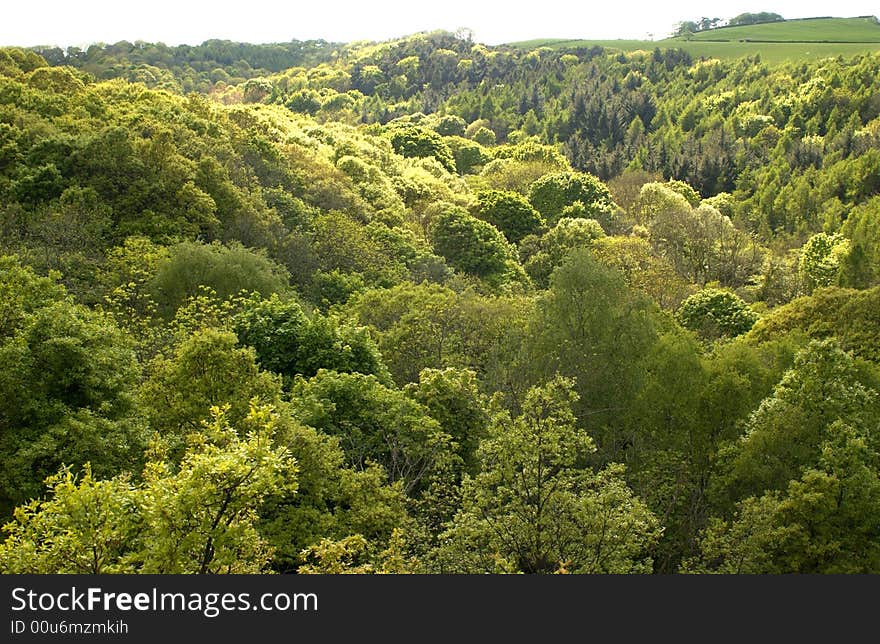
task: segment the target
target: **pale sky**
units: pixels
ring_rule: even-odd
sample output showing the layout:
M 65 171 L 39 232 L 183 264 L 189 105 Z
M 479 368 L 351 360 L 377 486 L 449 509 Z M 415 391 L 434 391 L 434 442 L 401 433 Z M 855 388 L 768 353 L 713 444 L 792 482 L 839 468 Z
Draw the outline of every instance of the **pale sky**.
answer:
M 427 30 L 469 28 L 477 41 L 491 44 L 546 37 L 606 39 L 661 39 L 671 32 L 676 22 L 707 17 L 729 18 L 744 12 L 772 11 L 789 18 L 823 16 L 845 17 L 880 14 L 878 0 L 789 0 L 655 1 L 631 0 L 620 1 L 510 0 L 315 0 L 278 2 L 267 0 L 154 0 L 132 3 L 109 0 L 52 0 L 38 1 L 4 0 L 0 16 L 0 45 L 34 46 L 38 45 L 81 46 L 97 42 L 112 43 L 122 40 L 194 45 L 213 38 L 255 43 L 280 42 L 323 38 L 328 41 L 385 40 Z

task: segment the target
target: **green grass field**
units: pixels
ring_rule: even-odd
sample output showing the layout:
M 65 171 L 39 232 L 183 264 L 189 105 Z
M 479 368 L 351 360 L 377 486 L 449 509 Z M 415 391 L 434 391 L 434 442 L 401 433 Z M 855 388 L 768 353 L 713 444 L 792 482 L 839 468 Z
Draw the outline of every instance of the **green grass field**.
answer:
M 880 25 L 868 18 L 817 18 L 815 19 L 799 20 L 743 26 L 718 28 L 693 34 L 691 40 L 727 40 L 731 41 L 744 40 L 797 42 L 880 43 Z
M 775 63 L 790 61 L 805 61 L 838 56 L 850 57 L 861 54 L 880 52 L 880 43 L 774 43 L 678 41 L 670 39 L 659 41 L 607 40 L 565 40 L 543 39 L 510 44 L 514 46 L 529 49 L 544 47 L 562 50 L 600 46 L 610 50 L 617 50 L 626 52 L 640 50 L 653 51 L 653 49 L 680 48 L 687 51 L 697 58 L 716 58 L 724 60 L 759 54 L 764 62 Z
M 596 40 L 538 39 L 513 43 L 508 46 L 527 49 L 542 47 L 564 50 L 597 46 L 626 52 L 640 50 L 651 51 L 656 48 L 682 48 L 695 57 L 731 59 L 759 53 L 763 61 L 773 63 L 808 60 L 840 56 L 848 57 L 860 54 L 880 52 L 880 26 L 867 18 L 817 18 L 711 30 L 695 34 L 693 39 L 671 38 L 659 41 L 637 40 Z M 783 42 L 758 42 L 762 40 Z M 721 37 L 728 41 L 719 42 Z

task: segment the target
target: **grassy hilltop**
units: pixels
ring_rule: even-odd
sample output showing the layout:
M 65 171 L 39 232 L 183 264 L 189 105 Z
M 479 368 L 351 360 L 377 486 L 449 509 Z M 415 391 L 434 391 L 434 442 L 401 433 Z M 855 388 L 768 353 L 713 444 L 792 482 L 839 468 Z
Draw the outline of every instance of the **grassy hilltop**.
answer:
M 789 60 L 810 60 L 841 55 L 850 56 L 862 53 L 880 51 L 880 24 L 872 17 L 851 18 L 816 18 L 719 28 L 698 32 L 688 37 L 668 38 L 660 41 L 638 40 L 587 40 L 541 39 L 510 43 L 513 47 L 531 49 L 543 46 L 559 49 L 571 49 L 598 46 L 626 51 L 673 47 L 680 47 L 694 56 L 730 59 L 759 53 L 763 59 L 771 63 Z
M 729 41 L 782 42 L 813 43 L 819 42 L 838 43 L 880 43 L 880 24 L 872 17 L 858 17 L 854 18 L 814 18 L 716 28 L 695 33 L 689 38 L 701 41 Z

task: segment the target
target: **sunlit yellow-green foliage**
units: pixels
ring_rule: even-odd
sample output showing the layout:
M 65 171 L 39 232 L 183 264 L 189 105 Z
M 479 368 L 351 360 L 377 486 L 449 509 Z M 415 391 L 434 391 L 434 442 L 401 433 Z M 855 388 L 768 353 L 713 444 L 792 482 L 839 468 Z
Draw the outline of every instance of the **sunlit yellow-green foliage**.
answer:
M 487 47 L 463 32 L 428 32 L 381 43 L 298 42 L 255 45 L 214 40 L 195 47 L 123 42 L 86 48 L 0 48 L 0 518 L 7 523 L 0 558 L 2 572 L 309 573 L 880 572 L 877 541 L 880 227 L 880 110 L 876 55 L 769 65 L 757 59 L 696 59 L 682 48 L 647 51 Z
M 256 513 L 266 496 L 282 487 L 296 491 L 296 464 L 285 449 L 272 446 L 273 423 L 269 409 L 253 409 L 240 425 L 241 436 L 230 426 L 221 409 L 213 408 L 213 419 L 192 435 L 191 443 L 178 467 L 174 467 L 158 452 L 146 465 L 142 483 L 134 484 L 126 474 L 104 481 L 96 480 L 88 466 L 79 480 L 68 470 L 46 480 L 53 494 L 49 500 L 36 500 L 17 509 L 14 520 L 5 527 L 8 536 L 0 549 L 0 565 L 5 573 L 255 573 L 264 571 L 273 553 L 254 528 Z

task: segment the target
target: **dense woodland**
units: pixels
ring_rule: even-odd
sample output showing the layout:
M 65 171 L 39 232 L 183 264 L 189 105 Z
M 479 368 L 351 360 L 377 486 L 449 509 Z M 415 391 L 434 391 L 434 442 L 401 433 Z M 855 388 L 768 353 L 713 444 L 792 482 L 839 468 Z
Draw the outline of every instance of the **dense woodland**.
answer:
M 468 33 L 434 32 L 385 43 L 297 42 L 257 46 L 215 40 L 193 48 L 127 42 L 81 48 L 0 49 L 0 513 L 4 526 L 0 571 L 7 573 L 880 573 L 880 55 L 770 66 L 755 56 L 728 62 L 693 59 L 684 51 L 524 50 L 475 44 Z

